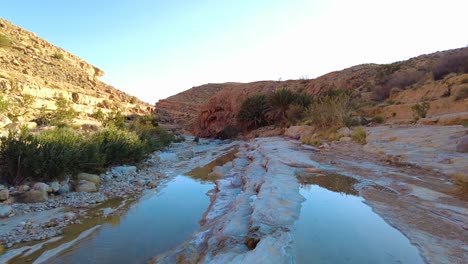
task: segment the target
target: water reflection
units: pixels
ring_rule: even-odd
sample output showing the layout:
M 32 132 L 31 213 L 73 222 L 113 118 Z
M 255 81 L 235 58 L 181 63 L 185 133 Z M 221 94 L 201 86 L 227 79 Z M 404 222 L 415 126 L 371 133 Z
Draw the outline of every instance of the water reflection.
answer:
M 358 192 L 354 189 L 353 185 L 359 182 L 356 179 L 337 174 L 331 174 L 314 176 L 316 175 L 299 174 L 297 177 L 303 188 L 308 189 L 310 185 L 317 185 L 331 191 L 340 193 L 345 194 L 358 196 Z
M 62 263 L 66 264 L 81 263 L 144 263 L 154 256 L 162 253 L 180 244 L 199 227 L 199 222 L 210 201 L 207 192 L 213 188 L 213 184 L 200 182 L 184 176 L 178 176 L 163 189 L 159 195 L 155 195 L 141 201 L 133 207 L 122 217 L 112 217 L 99 229 L 92 235 L 86 238 L 46 263 Z
M 202 167 L 197 167 L 185 174 L 195 179 L 207 182 L 213 182 L 218 179 L 217 175 L 211 173 L 216 166 L 221 166 L 225 164 L 230 161 L 234 160 L 236 156 L 235 156 L 238 151 L 237 148 L 236 148 L 227 153 Z
M 331 175 L 298 177 L 302 184 L 300 192 L 306 199 L 302 206 L 300 216 L 293 231 L 295 242 L 296 263 L 338 264 L 345 263 L 409 263 L 413 264 L 424 263 L 417 250 L 404 235 L 388 224 L 380 217 L 372 211 L 370 207 L 363 203 L 363 198 L 356 196 L 358 193 L 352 187 L 357 181 L 348 177 L 332 174 Z

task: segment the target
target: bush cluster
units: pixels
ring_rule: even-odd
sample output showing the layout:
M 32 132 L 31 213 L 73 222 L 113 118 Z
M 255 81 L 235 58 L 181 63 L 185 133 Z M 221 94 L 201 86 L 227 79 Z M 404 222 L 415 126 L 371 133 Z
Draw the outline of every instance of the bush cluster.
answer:
M 36 135 L 24 130 L 15 133 L 11 131 L 8 136 L 0 138 L 0 175 L 3 180 L 11 184 L 18 184 L 27 179 L 38 180 L 50 180 L 81 171 L 92 172 L 99 172 L 111 165 L 126 164 L 135 164 L 141 162 L 149 153 L 167 146 L 173 141 L 174 136 L 162 128 L 137 120 L 127 129 L 121 129 L 111 125 L 95 133 L 85 134 L 78 133 L 66 127 L 59 127 L 44 131 Z
M 423 102 L 416 104 L 411 107 L 412 111 L 413 111 L 414 119 L 417 120 L 420 118 L 425 118 L 430 107 L 430 104 L 427 102 Z
M 440 80 L 450 73 L 468 73 L 468 48 L 465 49 L 458 53 L 455 53 L 441 58 L 433 65 L 432 72 L 434 80 Z
M 74 118 L 78 116 L 78 112 L 72 107 L 72 102 L 63 97 L 59 97 L 61 98 L 57 98 L 55 104 L 57 109 L 53 111 L 51 110 L 47 110 L 45 106 L 41 107 L 38 117 L 34 120 L 39 126 L 46 125 L 51 125 L 63 127 L 68 126 L 73 122 Z
M 304 92 L 297 92 L 284 88 L 279 88 L 269 95 L 261 94 L 256 94 L 249 97 L 242 102 L 240 109 L 237 115 L 237 120 L 240 126 L 244 129 L 253 129 L 270 124 L 281 123 L 282 126 L 295 123 L 302 119 L 306 108 L 312 103 L 314 97 Z

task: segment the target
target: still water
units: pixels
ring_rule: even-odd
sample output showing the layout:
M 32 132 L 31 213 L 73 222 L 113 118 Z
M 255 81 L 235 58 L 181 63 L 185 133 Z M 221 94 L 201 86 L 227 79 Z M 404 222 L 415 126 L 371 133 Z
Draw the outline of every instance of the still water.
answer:
M 296 262 L 300 264 L 304 263 L 325 264 L 349 264 L 354 263 L 358 264 L 401 263 L 415 264 L 424 263 L 416 247 L 412 245 L 406 237 L 379 217 L 369 206 L 364 203 L 362 198 L 357 196 L 357 192 L 352 189 L 353 179 L 342 176 L 331 175 L 317 178 L 312 182 L 302 185 L 299 193 L 307 199 L 302 205 L 299 219 L 295 225 L 294 231 Z
M 55 258 L 48 261 L 48 263 L 65 263 L 69 264 L 76 263 L 144 263 L 153 257 L 170 249 L 180 244 L 194 232 L 199 226 L 199 222 L 210 201 L 207 192 L 213 188 L 213 184 L 202 182 L 183 176 L 179 176 L 174 179 L 158 194 L 141 201 L 120 218 L 119 223 L 105 224 L 93 234 L 59 255 Z

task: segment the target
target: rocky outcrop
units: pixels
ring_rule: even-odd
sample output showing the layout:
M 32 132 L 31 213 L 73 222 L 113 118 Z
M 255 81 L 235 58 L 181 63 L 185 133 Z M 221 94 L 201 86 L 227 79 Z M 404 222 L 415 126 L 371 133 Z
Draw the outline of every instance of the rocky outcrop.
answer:
M 127 115 L 149 114 L 154 110 L 152 106 L 139 100 L 100 81 L 99 77 L 103 76 L 104 72 L 96 66 L 90 64 L 78 57 L 40 38 L 33 33 L 20 28 L 9 22 L 0 18 L 0 34 L 9 39 L 11 43 L 10 47 L 0 48 L 0 88 L 5 99 L 12 103 L 18 104 L 21 108 L 18 113 L 14 113 L 14 122 L 21 122 L 30 120 L 37 116 L 41 108 L 52 110 L 56 109 L 55 103 L 56 99 L 62 97 L 70 101 L 74 109 L 81 114 L 75 121 L 79 124 L 88 123 L 94 120 L 89 116 L 95 111 L 99 109 L 106 113 L 116 108 Z

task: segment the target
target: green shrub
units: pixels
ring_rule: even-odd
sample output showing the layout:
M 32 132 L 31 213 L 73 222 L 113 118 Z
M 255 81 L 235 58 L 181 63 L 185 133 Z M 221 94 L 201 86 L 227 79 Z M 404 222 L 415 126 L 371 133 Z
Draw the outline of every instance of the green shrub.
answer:
M 268 104 L 271 108 L 272 109 L 270 110 L 275 112 L 275 116 L 284 120 L 286 119 L 286 112 L 289 108 L 290 105 L 294 102 L 296 98 L 295 93 L 294 93 L 290 90 L 286 88 L 277 88 L 273 93 L 268 96 L 267 100 Z
M 79 171 L 94 172 L 101 172 L 106 166 L 114 165 L 139 163 L 152 151 L 163 148 L 171 143 L 174 135 L 159 127 L 139 130 L 140 135 L 133 131 L 124 130 L 111 126 L 95 133 L 85 135 L 79 134 L 67 128 L 57 128 L 45 131 L 37 135 L 32 135 L 26 130 L 22 130 L 16 133 L 10 132 L 8 136 L 0 139 L 0 177 L 10 184 L 19 184 L 27 179 L 36 180 L 52 180 L 67 174 L 74 174 Z
M 197 136 L 193 139 L 193 143 L 194 142 L 198 144 L 200 141 L 199 137 Z
M 134 132 L 123 130 L 113 126 L 109 126 L 92 135 L 89 140 L 91 145 L 98 145 L 99 153 L 103 154 L 105 166 L 122 164 L 127 163 L 136 163 L 144 159 L 150 151 L 147 142 L 142 141 L 138 135 Z
M 464 86 L 466 87 L 461 88 L 457 93 L 455 97 L 455 100 L 463 100 L 467 98 L 468 98 L 468 87 Z
M 0 114 L 6 113 L 10 108 L 10 102 L 3 97 L 3 94 L 0 94 Z
M 241 105 L 240 109 L 237 115 L 237 120 L 241 126 L 247 129 L 254 129 L 267 124 L 266 112 L 268 111 L 267 98 L 264 94 L 257 94 L 252 96 L 251 96 L 244 100 Z
M 425 118 L 427 114 L 428 109 L 430 108 L 430 104 L 427 102 L 421 102 L 423 103 L 419 103 L 412 106 L 411 109 L 412 109 L 415 120 L 417 120 L 420 118 Z
M 79 170 L 81 164 L 87 163 L 91 157 L 83 155 L 84 144 L 84 140 L 83 136 L 76 134 L 69 130 L 63 128 L 46 131 L 37 136 L 32 135 L 28 131 L 24 130 L 16 134 L 12 132 L 6 137 L 1 140 L 0 160 L 3 166 L 2 171 L 2 177 L 9 183 L 14 184 L 18 184 L 27 179 L 42 180 L 49 180 L 54 179 L 68 173 L 73 173 Z
M 379 123 L 377 124 L 382 124 L 384 122 L 384 118 L 382 116 L 378 115 L 372 118 L 372 122 Z
M 294 125 L 298 123 L 299 121 L 303 119 L 306 108 L 303 107 L 303 106 L 295 104 L 292 104 L 286 112 L 286 116 L 287 120 L 290 125 Z
M 216 138 L 223 139 L 231 139 L 237 137 L 240 132 L 240 129 L 236 127 L 231 125 L 228 125 L 224 127 L 222 131 L 221 131 L 217 134 Z
M 351 138 L 356 142 L 360 144 L 366 144 L 366 140 L 367 134 L 364 128 L 362 127 L 358 127 L 354 129 L 351 135 Z
M 135 132 L 140 138 L 140 140 L 144 141 L 147 145 L 147 150 L 150 152 L 163 149 L 168 146 L 171 142 L 175 142 L 176 138 L 172 133 L 158 126 L 158 124 L 155 116 L 151 115 L 139 117 L 132 122 L 129 126 L 129 130 Z
M 113 110 L 113 111 L 107 114 L 105 119 L 102 124 L 106 127 L 112 126 L 122 129 L 126 128 L 125 127 L 125 117 L 121 112 L 117 110 Z
M 1 34 L 0 35 L 0 48 L 9 48 L 11 46 L 11 42 L 5 35 Z
M 61 53 L 57 52 L 55 53 L 51 56 L 55 59 L 62 60 L 64 57 L 65 56 Z
M 306 115 L 306 117 L 309 121 L 310 124 L 315 126 L 320 129 L 324 129 L 340 127 L 344 126 L 346 120 L 351 120 L 350 117 L 352 109 L 351 96 L 345 92 L 341 93 L 336 91 L 336 94 L 332 93 L 322 96 L 315 102 L 310 105 Z
M 72 123 L 73 119 L 78 116 L 78 112 L 72 107 L 72 103 L 64 97 L 61 97 L 56 100 L 55 104 L 57 108 L 53 114 L 52 121 L 52 125 L 61 126 L 66 126 Z
M 106 115 L 105 114 L 101 109 L 96 109 L 98 110 L 95 109 L 91 115 L 91 117 L 95 119 L 101 123 L 104 123 L 105 119 L 106 119 Z

